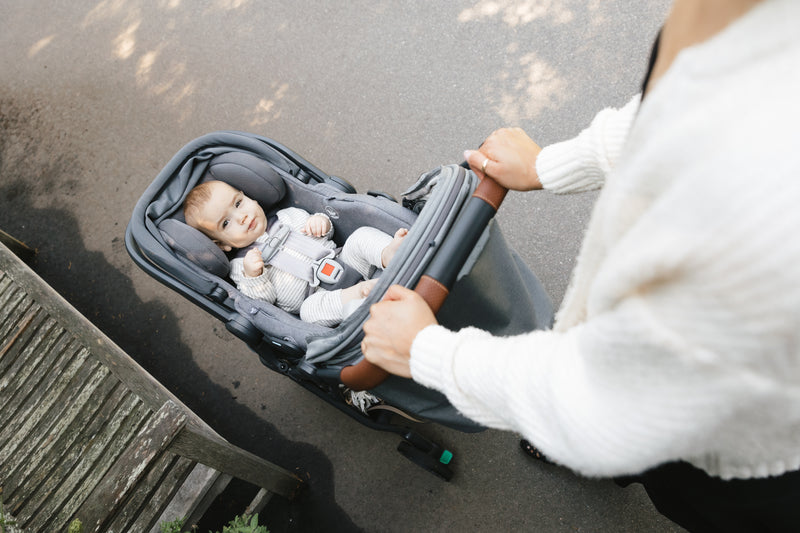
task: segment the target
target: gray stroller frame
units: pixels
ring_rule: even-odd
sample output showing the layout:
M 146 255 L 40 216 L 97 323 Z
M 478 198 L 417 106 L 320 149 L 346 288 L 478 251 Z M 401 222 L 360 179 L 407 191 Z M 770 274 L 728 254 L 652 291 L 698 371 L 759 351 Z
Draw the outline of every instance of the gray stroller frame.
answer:
M 445 480 L 451 479 L 451 453 L 408 427 L 408 419 L 431 421 L 469 433 L 485 429 L 457 412 L 443 395 L 409 380 L 384 374 L 364 380 L 348 378 L 348 372 L 369 366 L 360 352 L 363 322 L 368 318 L 370 304 L 379 301 L 390 285 L 399 284 L 418 289 L 431 273 L 451 290 L 437 297 L 438 321 L 453 330 L 472 325 L 499 335 L 511 335 L 550 326 L 553 317 L 551 304 L 539 281 L 504 240 L 496 221 L 478 221 L 470 202 L 480 182 L 475 174 L 459 165 L 443 166 L 424 175 L 404 194 L 403 206 L 384 193 L 359 194 L 343 179 L 326 174 L 289 149 L 265 137 L 239 132 L 214 132 L 190 142 L 174 156 L 139 199 L 126 230 L 126 248 L 133 259 L 144 271 L 223 321 L 229 331 L 246 342 L 268 368 L 285 375 L 369 427 L 402 435 L 399 451 L 414 462 Z M 310 324 L 267 303 L 244 296 L 228 279 L 228 259 L 212 241 L 184 223 L 181 204 L 194 184 L 210 179 L 224 180 L 261 203 L 268 215 L 289 205 L 329 215 L 335 227 L 334 238 L 339 246 L 357 228 L 368 224 L 390 234 L 404 226 L 410 231 L 363 305 L 334 329 Z M 344 402 L 345 386 L 357 390 L 366 388 L 385 401 L 379 408 L 363 413 Z

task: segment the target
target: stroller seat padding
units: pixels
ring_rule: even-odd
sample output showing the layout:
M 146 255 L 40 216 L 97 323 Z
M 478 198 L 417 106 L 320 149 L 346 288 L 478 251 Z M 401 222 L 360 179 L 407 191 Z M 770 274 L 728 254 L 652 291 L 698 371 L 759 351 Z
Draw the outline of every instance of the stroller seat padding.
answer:
M 232 151 L 215 156 L 210 162 L 200 182 L 215 180 L 222 181 L 243 192 L 249 197 L 257 200 L 266 211 L 278 204 L 286 194 L 286 186 L 282 178 L 268 162 L 249 153 L 238 151 Z M 207 236 L 184 222 L 182 211 L 178 211 L 177 217 L 164 219 L 158 226 L 160 233 L 169 246 L 180 256 L 210 273 L 223 278 L 227 276 L 230 270 L 229 260 L 223 251 Z
M 229 274 L 230 268 L 229 260 L 223 251 L 204 234 L 198 230 L 176 219 L 169 218 L 162 221 L 158 227 L 161 234 L 168 245 L 180 256 L 188 260 L 211 274 L 224 278 Z
M 258 201 L 264 210 L 268 211 L 277 204 L 286 195 L 286 186 L 282 178 L 278 173 L 267 161 L 249 153 L 240 151 L 233 151 L 216 156 L 210 162 L 207 170 L 201 181 L 219 180 L 227 183 L 237 189 L 243 191 L 245 195 Z

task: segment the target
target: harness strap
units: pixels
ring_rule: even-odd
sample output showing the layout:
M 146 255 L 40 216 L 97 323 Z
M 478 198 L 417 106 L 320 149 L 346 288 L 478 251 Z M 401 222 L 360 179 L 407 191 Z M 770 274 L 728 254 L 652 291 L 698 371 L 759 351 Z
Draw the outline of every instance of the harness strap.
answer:
M 336 255 L 336 250 L 326 247 L 311 237 L 296 231 L 275 219 L 269 221 L 268 237 L 264 243 L 258 243 L 237 251 L 236 257 L 243 257 L 252 248 L 257 247 L 261 252 L 265 263 L 299 278 L 309 283 L 309 291 L 320 285 L 329 290 L 351 286 L 362 278 L 352 266 L 348 268 L 333 259 Z M 287 251 L 291 250 L 307 258 L 307 260 Z
M 313 238 L 300 232 L 291 231 L 283 246 L 287 249 L 293 250 L 312 259 L 312 261 L 319 261 L 320 259 L 333 257 L 336 255 L 335 250 L 324 246 Z

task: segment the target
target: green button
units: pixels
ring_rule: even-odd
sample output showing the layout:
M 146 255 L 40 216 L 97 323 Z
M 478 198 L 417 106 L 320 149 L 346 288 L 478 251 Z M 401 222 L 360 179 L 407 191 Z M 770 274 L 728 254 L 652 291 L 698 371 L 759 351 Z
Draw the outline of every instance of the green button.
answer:
M 450 463 L 453 457 L 453 453 L 448 450 L 444 450 L 441 455 L 439 460 L 441 463 L 446 465 Z

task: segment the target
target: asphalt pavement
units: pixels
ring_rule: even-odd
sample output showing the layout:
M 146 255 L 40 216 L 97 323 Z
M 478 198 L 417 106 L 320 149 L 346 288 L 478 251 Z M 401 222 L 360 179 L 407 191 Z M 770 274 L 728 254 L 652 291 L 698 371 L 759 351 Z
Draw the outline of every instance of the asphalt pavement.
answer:
M 0 227 L 38 250 L 34 270 L 228 440 L 303 476 L 310 486 L 295 504 L 273 503 L 262 518 L 272 531 L 555 531 L 680 531 L 655 511 L 640 486 L 621 489 L 609 480 L 585 479 L 562 468 L 533 462 L 519 451 L 517 434 L 491 430 L 471 435 L 430 424 L 421 430 L 454 451 L 455 478 L 448 484 L 415 466 L 395 451 L 399 437 L 361 426 L 285 378 L 267 370 L 249 350 L 212 317 L 147 276 L 134 265 L 124 249 L 123 234 L 136 200 L 166 162 L 188 141 L 216 129 L 248 131 L 276 139 L 327 172 L 347 178 L 360 191 L 379 190 L 396 195 L 423 172 L 441 164 L 459 162 L 463 149 L 476 147 L 494 128 L 518 124 L 544 145 L 576 135 L 602 107 L 623 105 L 638 90 L 649 48 L 668 7 L 668 1 L 493 0 L 302 2 L 261 2 L 254 0 L 0 0 Z M 540 278 L 553 302 L 561 302 L 595 195 L 591 193 L 561 197 L 540 193 L 511 193 L 498 216 L 507 239 Z

